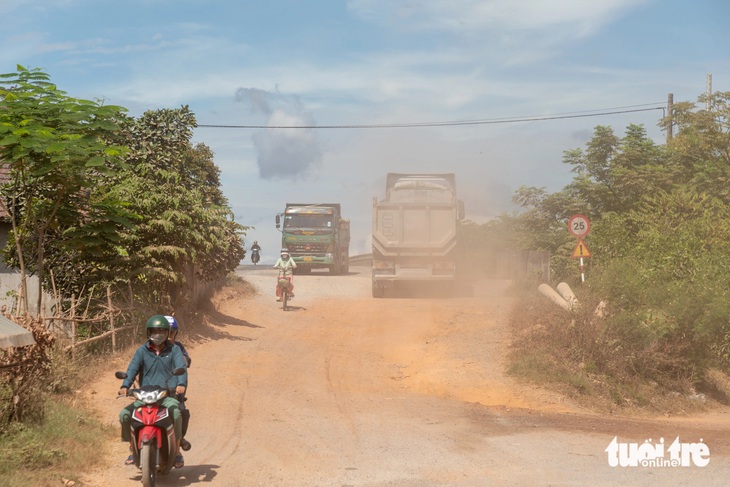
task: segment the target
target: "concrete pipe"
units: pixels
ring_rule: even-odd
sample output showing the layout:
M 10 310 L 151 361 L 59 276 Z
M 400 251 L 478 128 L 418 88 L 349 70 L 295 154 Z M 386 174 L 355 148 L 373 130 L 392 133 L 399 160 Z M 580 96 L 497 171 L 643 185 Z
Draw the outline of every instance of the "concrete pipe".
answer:
M 572 309 L 576 309 L 579 305 L 578 301 L 572 290 L 568 284 L 564 282 L 560 282 L 556 287 L 557 291 L 564 299 L 569 305 Z
M 538 290 L 540 293 L 547 297 L 556 304 L 557 304 L 564 309 L 571 310 L 571 307 L 565 299 L 557 292 L 548 285 L 544 283 L 539 285 Z

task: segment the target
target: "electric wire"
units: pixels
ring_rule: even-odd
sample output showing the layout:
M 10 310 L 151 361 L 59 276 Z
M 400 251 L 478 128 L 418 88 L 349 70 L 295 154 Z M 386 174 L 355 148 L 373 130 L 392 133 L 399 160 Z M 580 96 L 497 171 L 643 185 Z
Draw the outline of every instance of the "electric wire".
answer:
M 649 104 L 633 105 L 608 109 L 580 111 L 549 115 L 487 119 L 405 123 L 363 124 L 328 125 L 246 125 L 224 124 L 199 124 L 198 127 L 203 128 L 261 129 L 371 129 L 394 128 L 434 127 L 455 126 L 498 124 L 533 122 L 567 119 L 592 117 L 659 110 L 665 111 L 665 104 L 653 103 Z

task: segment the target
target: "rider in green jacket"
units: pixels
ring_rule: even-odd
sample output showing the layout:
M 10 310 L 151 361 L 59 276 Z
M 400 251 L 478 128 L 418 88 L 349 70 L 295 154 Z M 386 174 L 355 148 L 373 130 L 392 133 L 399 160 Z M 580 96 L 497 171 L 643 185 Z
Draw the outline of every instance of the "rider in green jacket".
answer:
M 170 324 L 164 315 L 154 315 L 146 323 L 148 341 L 136 350 L 127 370 L 127 376 L 123 381 L 118 395 L 126 395 L 128 390 L 137 378 L 140 387 L 145 386 L 158 386 L 169 389 L 170 393 L 162 402 L 162 406 L 168 408 L 173 418 L 175 434 L 179 446 L 182 435 L 182 421 L 177 394 L 184 394 L 187 386 L 187 369 L 184 374 L 177 376 L 173 375 L 173 370 L 177 368 L 187 368 L 187 363 L 180 348 L 169 340 Z M 135 408 L 142 405 L 140 401 L 136 401 L 120 411 L 121 435 L 123 441 L 130 442 L 130 433 L 131 415 Z M 178 469 L 184 465 L 184 460 L 178 449 L 175 466 Z M 128 458 L 127 463 L 131 463 Z

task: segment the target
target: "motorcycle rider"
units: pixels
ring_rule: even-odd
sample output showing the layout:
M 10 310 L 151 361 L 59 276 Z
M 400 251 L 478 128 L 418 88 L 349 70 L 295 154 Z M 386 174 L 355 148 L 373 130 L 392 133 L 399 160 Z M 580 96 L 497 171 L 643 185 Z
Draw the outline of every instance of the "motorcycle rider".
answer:
M 284 278 L 288 279 L 290 284 L 289 289 L 289 298 L 294 298 L 293 288 L 294 290 L 293 277 L 293 271 L 297 266 L 293 259 L 290 256 L 289 252 L 285 247 L 281 251 L 280 257 L 277 261 L 274 267 L 280 269 L 280 273 Z M 282 297 L 282 292 L 277 279 L 276 293 L 277 301 L 281 301 Z
M 183 397 L 178 398 L 180 405 L 180 410 L 182 418 L 182 436 L 180 439 L 180 448 L 185 451 L 187 451 L 192 447 L 189 441 L 185 439 L 189 424 L 190 416 L 190 412 L 186 405 L 186 399 Z M 170 330 L 169 341 L 180 348 L 186 361 L 188 370 L 191 364 L 191 359 L 184 345 L 176 339 L 179 329 L 179 324 L 176 318 L 167 314 L 165 317 L 170 324 Z
M 252 246 L 251 247 L 252 257 L 251 257 L 253 261 L 255 253 L 258 253 L 260 257 L 260 254 L 261 248 L 256 240 L 255 239 Z M 254 263 L 258 262 L 258 260 L 254 262 Z
M 188 368 L 181 348 L 169 340 L 170 324 L 164 315 L 154 315 L 148 319 L 146 323 L 147 341 L 135 351 L 127 370 L 127 374 L 118 393 L 121 396 L 126 396 L 129 389 L 137 377 L 140 386 L 157 386 L 169 389 L 172 384 L 175 393 L 167 396 L 162 402 L 162 406 L 168 409 L 173 418 L 173 423 L 178 450 L 175 460 L 175 468 L 181 468 L 184 464 L 184 460 L 179 448 L 182 435 L 182 419 L 178 400 L 175 394 L 184 394 L 187 384 L 187 370 L 180 376 L 172 376 L 172 371 L 177 368 Z M 135 408 L 142 406 L 142 402 L 136 401 L 121 410 L 120 414 L 121 432 L 122 441 L 130 442 L 130 434 L 131 416 Z M 133 458 L 124 462 L 128 464 L 133 463 Z

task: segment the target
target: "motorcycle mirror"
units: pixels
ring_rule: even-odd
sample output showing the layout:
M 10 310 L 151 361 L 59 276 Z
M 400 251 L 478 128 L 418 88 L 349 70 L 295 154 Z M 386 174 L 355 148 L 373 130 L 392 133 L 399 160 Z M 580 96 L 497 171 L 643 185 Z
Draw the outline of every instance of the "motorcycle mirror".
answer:
M 177 376 L 185 374 L 186 370 L 187 369 L 180 367 L 182 368 L 177 368 L 173 370 L 173 375 Z
M 118 379 L 125 379 L 127 378 L 127 374 L 124 372 L 119 371 L 115 372 L 115 377 Z

